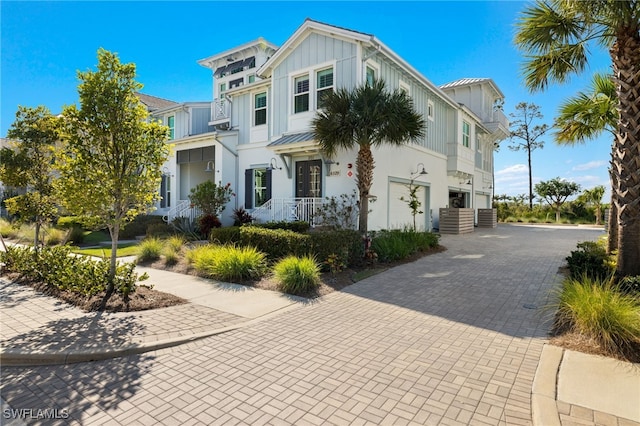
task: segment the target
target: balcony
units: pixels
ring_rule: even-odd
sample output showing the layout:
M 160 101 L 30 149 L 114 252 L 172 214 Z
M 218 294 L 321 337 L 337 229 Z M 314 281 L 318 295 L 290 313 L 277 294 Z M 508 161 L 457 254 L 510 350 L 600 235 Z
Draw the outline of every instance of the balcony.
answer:
M 457 143 L 448 143 L 447 170 L 449 175 L 463 174 L 468 175 L 473 175 L 475 171 L 475 155 L 473 150 Z
M 510 133 L 509 128 L 509 120 L 502 111 L 498 110 L 494 110 L 488 120 L 483 123 L 492 134 L 497 137 L 498 140 L 508 137 Z
M 213 125 L 217 125 L 230 122 L 231 110 L 231 103 L 226 99 L 215 99 L 212 104 L 212 120 L 209 124 Z

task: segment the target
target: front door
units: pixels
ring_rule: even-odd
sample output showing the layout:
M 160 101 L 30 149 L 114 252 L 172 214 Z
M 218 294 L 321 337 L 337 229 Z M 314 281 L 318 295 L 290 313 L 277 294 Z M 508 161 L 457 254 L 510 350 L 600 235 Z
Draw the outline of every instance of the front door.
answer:
M 311 197 L 318 198 L 322 197 L 322 164 L 321 160 L 312 160 L 308 161 L 300 161 L 296 162 L 296 198 Z

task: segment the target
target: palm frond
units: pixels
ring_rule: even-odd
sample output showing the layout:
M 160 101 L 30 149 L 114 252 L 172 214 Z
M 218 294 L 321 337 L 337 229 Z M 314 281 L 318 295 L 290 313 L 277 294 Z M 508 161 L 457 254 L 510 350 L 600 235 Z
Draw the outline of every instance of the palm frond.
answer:
M 587 64 L 587 51 L 585 43 L 578 43 L 569 45 L 558 45 L 543 54 L 528 56 L 522 68 L 526 86 L 533 91 L 546 89 L 550 82 L 554 82 L 563 83 L 567 82 L 572 74 L 577 74 L 583 71 Z

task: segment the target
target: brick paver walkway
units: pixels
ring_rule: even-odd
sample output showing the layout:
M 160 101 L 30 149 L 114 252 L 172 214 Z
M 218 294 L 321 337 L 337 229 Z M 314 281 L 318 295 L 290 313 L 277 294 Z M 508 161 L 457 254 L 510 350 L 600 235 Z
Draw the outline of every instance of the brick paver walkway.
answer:
M 52 367 L 6 368 L 2 371 L 2 396 L 13 408 L 66 410 L 70 417 L 58 423 L 147 425 L 156 424 L 283 424 L 310 425 L 333 424 L 435 424 L 514 425 L 531 423 L 530 402 L 531 385 L 548 328 L 550 291 L 558 285 L 557 270 L 578 241 L 597 238 L 602 232 L 580 229 L 558 229 L 504 226 L 494 230 L 477 230 L 473 235 L 445 236 L 441 241 L 449 250 L 379 274 L 314 303 L 228 333 L 178 347 L 114 360 Z M 52 421 L 28 420 L 29 424 L 56 424 Z

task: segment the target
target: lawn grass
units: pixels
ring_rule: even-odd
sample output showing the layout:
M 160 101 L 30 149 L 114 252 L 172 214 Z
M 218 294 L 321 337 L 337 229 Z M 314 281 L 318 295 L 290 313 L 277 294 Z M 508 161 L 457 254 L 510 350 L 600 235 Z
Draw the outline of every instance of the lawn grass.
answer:
M 85 231 L 84 236 L 83 243 L 88 244 L 98 244 L 98 243 L 111 240 L 109 234 L 102 231 Z
M 72 252 L 85 255 L 100 257 L 109 257 L 111 253 L 111 247 L 105 246 L 106 247 L 92 248 L 76 248 L 72 249 Z M 120 257 L 136 255 L 138 254 L 138 243 L 131 242 L 127 243 L 118 244 L 117 257 Z

